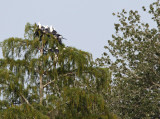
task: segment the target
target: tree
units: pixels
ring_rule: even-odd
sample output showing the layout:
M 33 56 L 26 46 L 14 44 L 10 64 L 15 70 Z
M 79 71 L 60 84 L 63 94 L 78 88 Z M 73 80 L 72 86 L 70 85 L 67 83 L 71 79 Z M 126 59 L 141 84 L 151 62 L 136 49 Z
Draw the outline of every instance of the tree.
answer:
M 25 39 L 19 38 L 10 38 L 2 42 L 1 45 L 3 53 L 3 59 L 0 59 L 0 79 L 1 83 L 0 85 L 3 98 L 0 104 L 2 110 L 0 113 L 3 118 L 11 118 L 7 114 L 8 112 L 15 113 L 15 118 L 28 118 L 32 117 L 37 118 L 41 117 L 42 118 L 94 118 L 116 118 L 113 114 L 109 113 L 103 94 L 110 90 L 110 73 L 107 68 L 103 68 L 97 67 L 94 63 L 92 59 L 92 55 L 84 51 L 71 47 L 67 47 L 62 43 L 61 45 L 56 37 L 52 34 L 48 33 L 44 33 L 39 30 L 37 24 L 32 25 L 27 22 L 25 29 Z
M 110 69 L 112 69 L 113 73 L 113 82 L 112 92 L 110 97 L 108 97 L 110 101 L 110 106 L 114 112 L 116 112 L 120 117 L 125 118 L 137 119 L 140 118 L 159 118 L 160 110 L 159 106 L 160 98 L 159 92 L 160 86 L 160 54 L 160 5 L 159 0 L 150 5 L 149 11 L 143 6 L 143 10 L 148 12 L 152 18 L 153 22 L 158 26 L 156 28 L 150 27 L 148 23 L 143 23 L 140 18 L 141 18 L 137 11 L 130 10 L 132 11 L 127 12 L 123 9 L 121 13 L 116 13 L 118 14 L 113 13 L 113 15 L 117 15 L 118 19 L 119 19 L 119 23 L 115 24 L 116 35 L 112 35 L 113 40 L 108 41 L 109 46 L 104 47 L 108 50 L 112 57 L 110 59 L 109 54 L 105 53 L 101 59 L 98 59 L 100 64 L 103 66 L 106 65 L 110 65 Z

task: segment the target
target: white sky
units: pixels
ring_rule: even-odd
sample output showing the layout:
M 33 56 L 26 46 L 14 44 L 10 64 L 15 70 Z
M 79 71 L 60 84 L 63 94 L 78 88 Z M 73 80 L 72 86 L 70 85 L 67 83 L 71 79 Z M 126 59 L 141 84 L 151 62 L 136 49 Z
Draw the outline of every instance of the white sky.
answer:
M 107 45 L 107 40 L 111 39 L 111 35 L 114 34 L 114 24 L 117 20 L 117 18 L 112 16 L 112 13 L 115 12 L 121 11 L 122 9 L 131 10 L 131 9 L 140 11 L 144 20 L 144 21 L 151 22 L 147 14 L 143 13 L 141 8 L 143 5 L 146 6 L 157 0 L 0 0 L 0 42 L 10 37 L 19 37 L 23 38 L 24 34 L 24 28 L 26 23 L 28 22 L 32 23 L 39 22 L 44 25 L 53 25 L 59 33 L 69 40 L 63 42 L 68 46 L 72 46 L 89 52 L 93 54 L 94 59 L 101 56 L 101 55 L 105 50 L 103 45 Z

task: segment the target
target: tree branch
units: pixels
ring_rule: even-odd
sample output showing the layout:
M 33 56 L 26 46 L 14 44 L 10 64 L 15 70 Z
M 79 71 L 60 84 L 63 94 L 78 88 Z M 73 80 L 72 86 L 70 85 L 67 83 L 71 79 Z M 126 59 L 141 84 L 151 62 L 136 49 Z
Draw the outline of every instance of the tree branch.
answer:
M 75 72 L 71 72 L 64 74 L 59 76 L 59 77 L 71 75 L 75 75 L 77 73 Z M 51 81 L 50 81 L 47 83 L 43 85 L 43 89 L 44 88 L 48 85 L 54 82 L 55 80 L 55 79 Z M 82 72 L 85 73 L 89 73 L 87 72 Z
M 158 84 L 152 81 L 153 84 L 159 87 L 160 87 L 160 84 Z
M 59 76 L 59 77 L 66 76 L 74 74 L 76 74 L 76 72 L 71 72 L 64 74 Z M 43 88 L 44 88 L 48 85 L 54 82 L 55 80 L 55 79 L 51 81 L 50 81 L 44 85 L 43 84 Z
M 51 81 L 50 81 L 44 85 L 43 84 L 43 88 L 44 88 L 48 85 L 54 82 L 55 80 L 55 79 Z
M 33 107 L 25 97 L 20 93 L 21 96 L 27 104 L 33 108 Z

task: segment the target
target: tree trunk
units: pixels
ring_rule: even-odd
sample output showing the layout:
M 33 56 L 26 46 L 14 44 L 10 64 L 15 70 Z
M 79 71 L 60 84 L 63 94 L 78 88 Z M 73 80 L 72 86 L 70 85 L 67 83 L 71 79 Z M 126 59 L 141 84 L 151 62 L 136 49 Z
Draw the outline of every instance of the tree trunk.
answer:
M 42 106 L 43 96 L 43 86 L 42 81 L 43 79 L 41 74 L 40 76 L 40 103 Z
M 40 95 L 40 105 L 42 105 L 43 97 L 43 74 L 40 73 L 40 93 L 39 91 Z M 43 41 L 42 44 L 40 51 L 41 57 L 43 54 Z M 40 63 L 40 67 L 41 69 L 40 70 L 42 70 L 42 60 Z M 40 72 L 41 72 L 42 71 L 40 71 Z

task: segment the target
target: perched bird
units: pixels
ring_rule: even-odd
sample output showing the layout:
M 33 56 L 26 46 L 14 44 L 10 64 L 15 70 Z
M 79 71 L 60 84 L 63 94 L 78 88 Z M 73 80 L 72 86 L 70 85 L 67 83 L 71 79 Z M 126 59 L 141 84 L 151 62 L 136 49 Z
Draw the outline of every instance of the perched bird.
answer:
M 57 31 L 54 29 L 53 28 L 52 34 L 55 35 L 57 34 Z
M 67 39 L 62 36 L 63 35 L 58 34 L 56 30 L 54 30 L 56 29 L 52 27 L 52 24 L 49 28 L 48 25 L 46 26 L 40 24 L 40 22 L 38 22 L 38 28 L 35 32 L 34 34 L 36 37 L 40 37 L 40 41 L 42 41 L 42 37 L 44 33 L 45 34 L 49 37 L 50 37 L 50 34 L 54 34 L 52 35 L 58 40 L 59 44 L 63 45 L 62 44 L 62 39 Z M 59 50 L 58 49 L 54 49 L 57 50 L 59 53 Z
M 62 44 L 62 39 L 67 39 L 65 38 L 61 35 L 59 34 L 55 34 L 54 37 L 58 40 L 59 44 L 63 45 Z
M 62 39 L 61 38 L 57 38 L 58 41 L 61 46 L 62 44 Z
M 64 39 L 67 40 L 67 39 L 60 35 L 59 37 L 60 39 Z
M 39 34 L 37 29 L 34 34 L 34 37 L 39 37 Z
M 45 30 L 45 26 L 41 26 L 41 30 L 44 31 Z
M 46 29 L 50 28 L 47 26 L 49 25 L 45 26 L 45 30 Z
M 49 31 L 49 27 L 47 26 L 49 25 L 45 26 L 44 33 L 48 33 Z
M 58 34 L 56 33 L 58 32 L 54 29 L 56 28 L 54 28 L 51 26 L 50 25 L 49 32 L 52 33 L 54 35 Z
M 41 29 L 41 25 L 39 21 L 38 24 L 38 28 Z
M 54 51 L 57 56 L 59 54 L 59 50 L 57 46 Z
M 58 37 L 62 35 L 59 34 L 55 34 L 55 36 L 54 34 L 55 38 L 60 38 Z
M 63 39 L 68 40 L 62 36 L 63 35 L 58 34 L 54 35 L 57 37 L 55 38 Z
M 49 31 L 51 34 L 53 30 L 54 30 L 52 26 L 51 25 Z

